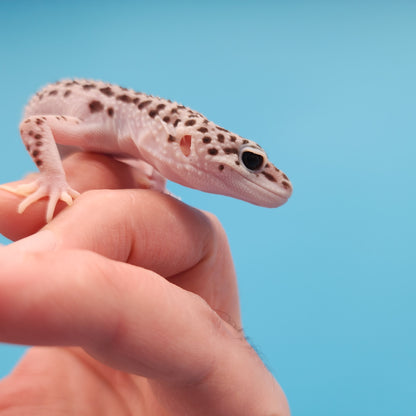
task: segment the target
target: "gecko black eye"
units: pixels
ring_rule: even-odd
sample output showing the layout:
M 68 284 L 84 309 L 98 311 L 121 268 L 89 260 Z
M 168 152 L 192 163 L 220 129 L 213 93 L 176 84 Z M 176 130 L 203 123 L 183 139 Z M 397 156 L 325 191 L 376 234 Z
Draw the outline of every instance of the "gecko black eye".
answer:
M 251 171 L 256 171 L 260 170 L 263 166 L 265 160 L 264 156 L 254 151 L 248 150 L 243 150 L 241 153 L 241 161 L 245 167 Z

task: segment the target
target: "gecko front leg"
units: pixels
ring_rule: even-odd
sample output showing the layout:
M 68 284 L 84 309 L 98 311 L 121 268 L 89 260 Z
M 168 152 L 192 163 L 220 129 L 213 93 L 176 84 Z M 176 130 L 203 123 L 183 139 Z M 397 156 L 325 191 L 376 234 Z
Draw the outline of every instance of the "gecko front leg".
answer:
M 48 205 L 46 215 L 46 221 L 50 222 L 53 216 L 57 202 L 61 200 L 71 205 L 73 200 L 80 194 L 68 185 L 54 136 L 54 130 L 58 131 L 70 131 L 81 122 L 75 117 L 43 115 L 27 117 L 20 125 L 20 131 L 22 138 L 27 150 L 38 167 L 40 174 L 38 178 L 31 182 L 14 187 L 2 185 L 0 188 L 27 197 L 18 205 L 18 212 L 21 213 L 30 205 L 44 197 L 49 197 Z

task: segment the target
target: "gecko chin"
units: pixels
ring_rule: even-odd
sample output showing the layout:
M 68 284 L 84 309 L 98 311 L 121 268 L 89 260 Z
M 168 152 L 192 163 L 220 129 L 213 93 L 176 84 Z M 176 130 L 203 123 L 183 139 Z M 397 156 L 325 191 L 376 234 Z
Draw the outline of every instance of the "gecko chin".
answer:
M 271 208 L 275 208 L 285 204 L 292 194 L 292 188 L 290 185 L 286 188 L 282 186 L 275 185 L 273 188 L 249 181 L 246 180 L 244 186 L 235 186 L 235 183 L 231 183 L 224 193 L 225 195 L 240 199 L 255 205 Z

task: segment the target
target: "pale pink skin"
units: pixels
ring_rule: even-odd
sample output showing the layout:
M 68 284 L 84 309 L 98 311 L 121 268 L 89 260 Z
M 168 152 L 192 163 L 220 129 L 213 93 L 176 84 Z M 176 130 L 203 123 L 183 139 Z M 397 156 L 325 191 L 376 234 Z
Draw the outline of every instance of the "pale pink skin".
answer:
M 64 163 L 69 183 L 81 191 L 104 188 L 112 190 L 86 192 L 38 233 L 44 222 L 45 200 L 34 202 L 22 216 L 15 211 L 22 198 L 14 194 L 0 190 L 0 232 L 13 240 L 27 237 L 0 250 L 0 342 L 38 345 L 29 351 L 11 375 L 0 382 L 0 415 L 84 415 L 231 416 L 288 416 L 289 410 L 283 391 L 245 339 L 242 332 L 236 278 L 226 236 L 220 224 L 212 215 L 203 213 L 159 192 L 129 189 L 134 179 L 130 168 L 105 156 L 77 153 L 67 158 Z M 261 286 L 261 276 L 254 276 Z M 58 204 L 58 212 L 64 204 Z
M 292 193 L 292 186 L 287 176 L 268 161 L 266 153 L 258 144 L 223 129 L 193 110 L 171 101 L 137 92 L 99 81 L 81 80 L 64 80 L 47 86 L 32 97 L 25 110 L 20 129 L 23 142 L 42 174 L 34 182 L 18 187 L 2 188 L 26 197 L 19 206 L 20 213 L 33 203 L 47 195 L 50 199 L 46 214 L 47 221 L 51 221 L 58 199 L 70 204 L 79 193 L 67 183 L 56 144 L 75 147 L 88 151 L 109 154 L 123 159 L 135 166 L 137 182 L 133 187 L 144 187 L 164 192 L 166 179 L 207 192 L 226 195 L 265 207 L 277 207 L 285 203 Z M 261 156 L 263 163 L 253 170 L 247 168 L 243 154 L 248 152 Z

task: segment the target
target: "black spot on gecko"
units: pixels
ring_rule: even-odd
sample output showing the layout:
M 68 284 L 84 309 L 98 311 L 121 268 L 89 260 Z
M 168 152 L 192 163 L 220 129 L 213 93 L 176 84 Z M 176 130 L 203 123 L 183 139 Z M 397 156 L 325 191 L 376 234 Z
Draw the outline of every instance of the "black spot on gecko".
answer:
M 42 135 L 41 134 L 37 134 L 33 137 L 37 140 L 38 140 L 42 139 Z
M 107 86 L 107 87 L 100 88 L 99 91 L 105 95 L 109 97 L 113 96 L 114 94 L 113 89 L 112 91 L 111 87 Z
M 33 136 L 34 133 L 31 129 L 28 133 L 29 136 Z
M 225 132 L 227 132 L 229 131 L 221 127 L 217 126 L 217 129 Z
M 190 119 L 185 122 L 185 126 L 193 126 L 196 122 L 196 120 L 192 119 Z
M 35 162 L 38 167 L 39 167 L 43 164 L 42 160 L 36 160 Z
M 240 165 L 240 163 L 237 159 L 235 162 L 236 165 Z
M 111 107 L 110 106 L 107 110 L 107 113 L 109 117 L 113 117 L 114 113 L 114 109 Z
M 250 142 L 246 139 L 245 138 L 242 142 L 242 144 L 247 144 Z
M 148 113 L 151 118 L 154 118 L 158 113 L 158 111 L 156 110 L 150 110 L 149 113 Z
M 72 92 L 71 90 L 66 90 L 63 96 L 65 97 L 65 98 L 69 96 Z
M 281 183 L 285 189 L 289 189 L 290 188 L 290 184 L 286 181 L 282 181 Z
M 51 96 L 57 95 L 58 91 L 56 90 L 52 90 L 50 91 L 49 91 L 48 95 Z
M 212 148 L 208 149 L 208 154 L 212 155 L 216 155 L 218 154 L 218 150 L 215 148 Z
M 37 157 L 40 153 L 40 151 L 39 150 L 35 150 L 32 152 L 32 156 L 35 157 Z
M 99 112 L 103 110 L 103 105 L 100 101 L 94 100 L 89 103 L 89 106 L 91 113 Z
M 68 86 L 75 85 L 79 85 L 79 82 L 75 80 L 72 80 L 67 82 L 63 85 Z
M 163 119 L 163 120 L 165 123 L 169 123 L 170 119 L 170 117 L 169 116 L 165 116 Z
M 88 90 L 96 88 L 96 85 L 91 83 L 92 84 L 85 84 L 81 87 L 84 89 L 88 91 Z
M 181 121 L 182 120 L 179 119 L 175 120 L 174 125 L 174 127 L 178 127 L 177 126 Z
M 168 137 L 168 142 L 175 142 L 176 140 L 176 138 L 174 136 L 170 135 Z
M 228 147 L 230 148 L 225 148 L 223 149 L 224 153 L 229 154 L 238 154 L 238 149 L 236 148 Z
M 171 114 L 178 113 L 178 109 L 176 108 L 172 108 L 171 110 Z
M 219 170 L 222 171 L 224 170 L 224 165 L 220 164 L 218 167 Z
M 217 135 L 218 140 L 220 143 L 224 143 L 225 138 L 223 134 L 222 135 L 221 133 Z
M 137 97 L 135 97 L 132 101 L 133 103 L 137 105 L 139 103 L 140 99 Z
M 198 128 L 198 131 L 202 133 L 204 133 L 208 132 L 208 129 L 205 127 L 202 127 Z
M 230 137 L 230 141 L 232 142 L 236 142 L 236 138 L 237 140 L 236 136 L 231 135 Z
M 289 179 L 283 172 L 283 178 L 287 180 L 289 180 Z
M 158 104 L 156 108 L 157 111 L 160 111 L 166 107 L 166 105 L 162 103 L 160 104 Z
M 35 142 L 35 144 L 37 147 L 41 147 L 43 144 L 43 142 L 39 140 L 40 141 Z
M 124 94 L 117 96 L 116 99 L 126 103 L 130 103 L 134 100 L 130 96 L 126 94 Z
M 202 140 L 203 142 L 203 143 L 207 144 L 211 142 L 212 139 L 210 138 L 212 137 L 206 136 L 205 137 L 204 136 Z
M 151 100 L 147 100 L 145 101 L 144 101 L 138 105 L 138 109 L 140 109 L 140 110 L 149 105 L 149 103 L 150 105 L 152 101 Z
M 269 181 L 276 182 L 276 180 L 273 175 L 270 174 L 264 171 L 261 172 Z
M 39 118 L 36 119 L 36 124 L 38 125 L 42 125 L 43 124 L 43 120 Z

